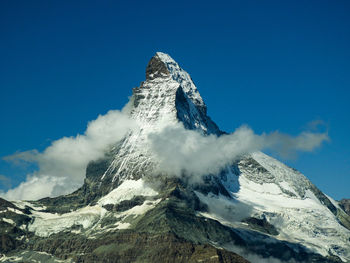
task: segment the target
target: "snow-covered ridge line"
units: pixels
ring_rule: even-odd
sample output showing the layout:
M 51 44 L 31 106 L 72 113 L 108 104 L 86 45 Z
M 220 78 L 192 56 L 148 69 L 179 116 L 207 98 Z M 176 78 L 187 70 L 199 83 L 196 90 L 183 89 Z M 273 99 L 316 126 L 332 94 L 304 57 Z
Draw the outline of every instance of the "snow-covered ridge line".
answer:
M 204 114 L 206 110 L 206 106 L 202 98 L 199 93 L 197 88 L 193 82 L 189 74 L 179 66 L 179 64 L 167 54 L 161 52 L 157 52 L 156 55 L 162 62 L 164 62 L 167 67 L 167 68 L 171 75 L 172 79 L 178 82 L 181 86 L 188 97 L 192 100 L 194 104 L 204 111 Z
M 302 174 L 275 159 L 260 152 L 255 152 L 238 164 L 239 172 L 235 174 L 229 169 L 222 183 L 235 199 L 231 201 L 221 196 L 210 195 L 210 196 L 197 195 L 209 208 L 209 213 L 201 213 L 202 216 L 213 218 L 226 225 L 236 225 L 241 223 L 241 218 L 234 215 L 231 211 L 237 211 L 246 212 L 245 217 L 263 218 L 275 227 L 279 233 L 275 238 L 302 245 L 317 253 L 326 256 L 330 253 L 337 256 L 346 262 L 350 260 L 350 251 L 349 247 L 350 231 L 340 224 L 336 216 L 315 194 L 313 190 L 315 186 Z

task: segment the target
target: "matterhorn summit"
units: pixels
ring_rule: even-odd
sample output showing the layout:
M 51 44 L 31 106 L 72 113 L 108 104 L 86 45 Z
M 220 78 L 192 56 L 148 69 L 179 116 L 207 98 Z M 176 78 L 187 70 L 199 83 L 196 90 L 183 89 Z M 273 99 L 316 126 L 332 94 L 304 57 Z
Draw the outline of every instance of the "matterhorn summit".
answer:
M 259 151 L 247 152 L 213 169 L 200 170 L 201 162 L 190 171 L 181 166 L 181 162 L 190 162 L 200 156 L 177 160 L 168 165 L 164 155 L 169 149 L 175 152 L 178 148 L 175 137 L 190 135 L 190 139 L 183 141 L 184 148 L 196 148 L 196 137 L 213 143 L 227 135 L 207 116 L 207 108 L 192 79 L 168 54 L 157 52 L 150 60 L 146 68 L 146 79 L 133 92 L 132 97 L 123 112 L 137 125 L 129 130 L 122 139 L 116 141 L 106 149 L 104 157 L 90 162 L 86 168 L 86 177 L 82 187 L 70 194 L 53 198 L 46 198 L 35 201 L 7 201 L 0 198 L 1 239 L 0 262 L 251 262 L 255 263 L 276 262 L 350 262 L 350 217 L 339 203 L 323 193 L 300 172 Z
M 128 179 L 139 179 L 146 173 L 151 171 L 156 160 L 152 160 L 152 156 L 148 150 L 147 137 L 150 133 L 161 129 L 165 126 L 174 124 L 181 122 L 186 129 L 195 130 L 203 134 L 214 134 L 219 135 L 221 132 L 213 121 L 206 115 L 207 109 L 196 87 L 187 72 L 180 68 L 178 64 L 168 55 L 157 51 L 156 55 L 149 61 L 146 70 L 146 81 L 141 83 L 140 87 L 133 89 L 133 95 L 130 102 L 130 117 L 139 123 L 139 129 L 130 133 L 115 149 L 114 159 L 101 178 L 102 184 L 107 183 L 109 186 L 112 181 L 114 187 L 123 180 Z

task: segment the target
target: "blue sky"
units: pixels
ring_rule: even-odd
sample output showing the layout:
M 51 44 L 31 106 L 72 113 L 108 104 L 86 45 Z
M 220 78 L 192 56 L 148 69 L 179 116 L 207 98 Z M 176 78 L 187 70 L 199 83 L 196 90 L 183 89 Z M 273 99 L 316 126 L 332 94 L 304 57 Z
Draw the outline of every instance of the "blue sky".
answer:
M 296 1 L 285 1 L 174 1 L 1 1 L 0 6 L 0 111 L 1 124 L 0 135 L 0 158 L 17 152 L 33 149 L 43 150 L 54 140 L 84 132 L 88 122 L 111 109 L 121 109 L 131 94 L 131 89 L 144 80 L 146 64 L 156 51 L 168 52 L 191 75 L 208 107 L 208 113 L 221 129 L 231 132 L 242 124 L 247 124 L 259 133 L 277 130 L 291 134 L 299 134 L 311 120 L 323 120 L 328 128 L 331 141 L 313 153 L 300 154 L 297 159 L 284 161 L 301 171 L 325 193 L 337 199 L 350 196 L 350 105 L 350 1 Z M 17 186 L 34 167 L 19 167 L 0 160 L 0 179 L 5 175 L 10 181 L 0 180 L 0 189 Z

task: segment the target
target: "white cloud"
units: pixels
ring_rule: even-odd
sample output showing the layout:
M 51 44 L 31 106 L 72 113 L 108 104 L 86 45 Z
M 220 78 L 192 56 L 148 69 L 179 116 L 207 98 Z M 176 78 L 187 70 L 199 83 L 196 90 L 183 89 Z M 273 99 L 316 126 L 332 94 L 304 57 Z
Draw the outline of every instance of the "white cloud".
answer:
M 1 195 L 10 200 L 19 199 L 29 199 L 27 200 L 37 199 L 48 196 L 56 196 L 69 193 L 81 186 L 85 177 L 85 170 L 89 161 L 103 157 L 106 148 L 112 144 L 118 142 L 131 129 L 136 127 L 135 122 L 129 118 L 125 112 L 129 110 L 127 105 L 123 111 L 111 110 L 105 115 L 101 115 L 95 120 L 89 123 L 84 134 L 73 137 L 65 137 L 55 141 L 41 153 L 35 150 L 18 153 L 4 158 L 5 160 L 17 162 L 20 161 L 37 163 L 39 167 L 39 171 L 27 176 L 27 180 L 14 189 L 11 189 Z
M 283 157 L 289 158 L 294 156 L 298 152 L 311 152 L 322 145 L 323 142 L 330 140 L 327 132 L 322 133 L 318 132 L 305 131 L 296 136 L 291 136 L 287 134 L 276 132 L 264 136 L 266 141 L 265 148 L 269 148 L 273 150 Z
M 22 182 L 20 185 L 13 189 L 8 190 L 6 193 L 2 193 L 3 197 L 9 200 L 34 200 L 42 198 L 48 196 L 54 196 L 56 191 L 55 191 L 58 187 L 63 188 L 67 187 L 68 189 L 72 189 L 68 185 L 67 178 L 63 177 L 51 176 L 45 176 L 41 174 L 32 176 L 28 176 L 25 182 Z
M 192 176 L 193 180 L 198 180 L 203 174 L 217 173 L 227 165 L 232 163 L 242 156 L 257 151 L 265 149 L 271 149 L 284 156 L 289 156 L 294 154 L 298 151 L 308 152 L 313 150 L 329 139 L 327 133 L 321 133 L 303 132 L 299 135 L 295 137 L 277 132 L 259 135 L 255 134 L 253 130 L 246 126 L 242 126 L 232 133 L 218 137 L 214 135 L 207 136 L 203 136 L 197 132 L 185 129 L 181 124 L 166 127 L 159 132 L 150 134 L 148 138 L 149 139 L 152 151 L 160 162 L 158 171 L 175 176 L 180 176 L 184 174 Z
M 157 132 L 150 133 L 148 138 L 151 151 L 159 162 L 158 172 L 162 172 L 172 176 L 180 176 L 185 174 L 198 181 L 203 174 L 217 173 L 227 165 L 233 162 L 243 155 L 256 151 L 266 149 L 272 149 L 284 156 L 294 155 L 296 151 L 312 151 L 328 139 L 327 133 L 303 132 L 295 137 L 277 132 L 259 135 L 255 134 L 253 130 L 246 126 L 242 126 L 232 133 L 218 137 L 213 135 L 204 136 L 197 132 L 185 129 L 182 124 L 178 123 L 166 127 Z M 129 118 L 131 100 L 122 111 L 113 110 L 104 115 L 100 115 L 97 119 L 89 123 L 84 134 L 73 137 L 65 137 L 55 141 L 41 153 L 36 150 L 17 153 L 4 159 L 15 162 L 22 162 L 37 163 L 39 168 L 37 172 L 28 175 L 26 181 L 15 188 L 9 190 L 5 193 L 0 193 L 4 198 L 12 200 L 17 199 L 33 200 L 49 196 L 56 196 L 69 193 L 79 188 L 83 184 L 87 162 L 103 157 L 108 147 L 122 139 L 128 131 L 137 127 L 137 123 Z

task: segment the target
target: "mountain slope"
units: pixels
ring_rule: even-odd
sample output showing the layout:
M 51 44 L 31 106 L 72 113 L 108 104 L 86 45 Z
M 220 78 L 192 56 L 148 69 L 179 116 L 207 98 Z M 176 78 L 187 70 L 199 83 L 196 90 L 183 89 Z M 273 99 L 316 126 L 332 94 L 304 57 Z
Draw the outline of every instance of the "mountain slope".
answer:
M 275 231 L 274 235 L 277 239 L 301 244 L 311 250 L 324 256 L 335 255 L 345 261 L 349 260 L 350 253 L 349 234 L 349 219 L 335 201 L 326 196 L 313 185 L 310 181 L 297 171 L 260 152 L 257 152 L 239 162 L 237 166 L 224 176 L 223 182 L 236 202 L 229 202 L 220 196 L 200 196 L 202 201 L 212 206 L 211 213 L 202 215 L 216 219 L 224 224 L 236 227 L 249 228 L 256 228 L 257 220 L 261 221 L 257 229 L 268 234 L 265 227 L 260 226 L 265 222 L 274 227 Z M 232 210 L 249 211 L 246 216 L 251 220 L 245 219 L 243 214 L 237 215 L 239 219 L 243 219 L 240 224 L 234 215 L 216 210 L 220 203 L 225 204 Z
M 325 195 L 304 176 L 297 171 L 260 152 L 242 156 L 239 161 L 229 165 L 218 174 L 206 174 L 199 182 L 191 182 L 185 175 L 177 177 L 158 172 L 157 167 L 159 161 L 152 151 L 148 141 L 149 135 L 168 126 L 181 124 L 185 129 L 195 131 L 205 136 L 211 135 L 218 136 L 224 134 L 208 116 L 205 104 L 189 75 L 168 55 L 158 52 L 150 61 L 146 69 L 146 80 L 137 88 L 133 88 L 133 95 L 127 107 L 129 116 L 138 123 L 138 128 L 132 130 L 120 141 L 116 142 L 106 152 L 104 158 L 90 162 L 86 170 L 86 178 L 82 187 L 69 195 L 29 202 L 19 201 L 11 203 L 4 201 L 0 216 L 6 228 L 3 232 L 1 252 L 6 254 L 0 261 L 5 262 L 15 262 L 27 258 L 29 263 L 35 260 L 57 262 L 62 259 L 67 262 L 277 262 L 350 262 L 350 218 L 336 202 Z
M 350 199 L 342 199 L 339 203 L 339 204 L 345 212 L 349 215 L 350 215 Z

